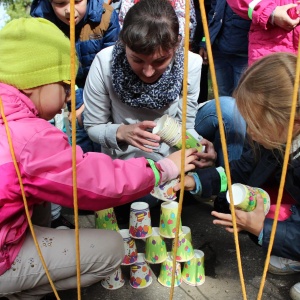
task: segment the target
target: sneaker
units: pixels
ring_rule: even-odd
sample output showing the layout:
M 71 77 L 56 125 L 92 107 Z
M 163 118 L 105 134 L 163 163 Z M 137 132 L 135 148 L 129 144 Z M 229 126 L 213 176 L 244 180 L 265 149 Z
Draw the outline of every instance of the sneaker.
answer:
M 297 283 L 293 286 L 292 287 L 290 290 L 290 296 L 292 300 L 300 300 L 300 282 L 298 283 Z
M 268 272 L 269 272 L 276 275 L 285 275 L 294 274 L 300 272 L 300 262 L 276 256 L 271 256 L 270 259 L 269 267 L 268 268 Z
M 62 226 L 67 227 L 70 229 L 75 229 L 75 226 L 64 217 L 61 214 L 59 217 L 51 222 L 51 228 L 55 228 L 60 227 Z

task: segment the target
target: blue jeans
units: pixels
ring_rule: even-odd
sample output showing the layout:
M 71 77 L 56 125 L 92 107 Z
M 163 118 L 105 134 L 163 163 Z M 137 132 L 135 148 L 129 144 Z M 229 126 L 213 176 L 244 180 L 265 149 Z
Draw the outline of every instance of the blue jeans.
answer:
M 241 155 L 243 147 L 243 144 L 246 132 L 246 124 L 239 112 L 236 106 L 234 97 L 220 97 L 220 103 L 222 114 L 222 118 L 225 132 L 228 155 L 229 161 L 239 159 Z M 224 166 L 224 161 L 219 130 L 219 126 L 216 109 L 215 100 L 211 100 L 199 109 L 196 116 L 195 127 L 196 132 L 213 143 L 218 157 L 216 163 L 218 165 Z
M 218 88 L 219 96 L 232 96 L 233 91 L 236 87 L 242 74 L 247 67 L 248 63 L 248 56 L 241 56 L 232 54 L 228 54 L 220 52 L 216 46 L 213 49 L 213 56 L 216 74 Z

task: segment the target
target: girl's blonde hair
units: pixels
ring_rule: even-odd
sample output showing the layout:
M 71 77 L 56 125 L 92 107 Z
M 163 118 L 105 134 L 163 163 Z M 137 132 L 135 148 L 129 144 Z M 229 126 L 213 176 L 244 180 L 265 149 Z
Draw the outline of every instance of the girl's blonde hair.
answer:
M 291 110 L 293 92 L 295 81 L 296 66 L 297 58 L 295 55 L 287 53 L 276 53 L 268 55 L 257 61 L 247 69 L 241 78 L 238 85 L 233 94 L 236 100 L 237 106 L 241 114 L 244 118 L 248 126 L 255 134 L 255 136 L 263 140 L 270 148 L 275 149 L 282 150 L 282 144 L 276 141 L 276 139 L 284 129 L 288 128 Z M 299 91 L 298 94 L 298 102 L 296 116 L 299 115 Z

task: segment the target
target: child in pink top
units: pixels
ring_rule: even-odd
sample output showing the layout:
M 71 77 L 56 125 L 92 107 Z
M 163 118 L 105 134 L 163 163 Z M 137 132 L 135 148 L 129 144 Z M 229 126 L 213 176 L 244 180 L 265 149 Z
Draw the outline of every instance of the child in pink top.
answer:
M 72 149 L 65 134 L 47 122 L 61 110 L 70 96 L 70 40 L 52 23 L 44 19 L 36 18 L 22 18 L 9 22 L 0 32 L 0 211 L 0 279 L 1 285 L 0 296 L 11 297 L 22 299 L 40 299 L 44 295 L 52 291 L 30 233 L 19 182 L 9 145 L 11 139 L 27 202 L 39 246 L 57 290 L 73 289 L 77 287 L 76 270 L 75 230 L 60 230 L 44 227 L 49 226 L 50 216 L 50 202 L 73 208 Z M 144 158 L 131 159 L 126 161 L 114 160 L 101 153 L 84 153 L 77 145 L 76 157 L 78 208 L 89 210 L 99 210 L 120 205 L 134 200 L 149 193 L 156 184 L 176 178 L 180 172 L 181 153 L 177 152 L 155 163 Z M 82 287 L 91 285 L 113 273 L 120 265 L 124 256 L 123 240 L 119 233 L 107 230 L 91 229 L 79 229 L 81 283 Z M 191 149 L 186 152 L 185 171 L 193 169 L 192 161 L 196 160 L 195 149 Z

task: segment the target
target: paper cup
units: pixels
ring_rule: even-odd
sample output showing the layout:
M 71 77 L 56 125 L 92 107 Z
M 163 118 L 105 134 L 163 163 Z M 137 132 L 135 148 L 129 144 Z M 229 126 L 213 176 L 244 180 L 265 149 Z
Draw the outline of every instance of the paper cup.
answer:
M 175 201 L 177 198 L 176 192 L 173 189 L 175 185 L 179 182 L 179 179 L 177 178 L 167 182 L 155 187 L 154 188 L 151 192 L 151 195 L 158 199 L 162 200 L 163 201 Z
M 176 202 L 165 202 L 161 204 L 160 218 L 159 231 L 160 235 L 166 238 L 174 238 L 176 233 L 176 225 L 178 213 L 178 203 Z M 181 221 L 180 219 L 179 234 L 179 235 L 182 234 L 182 230 Z
M 187 149 L 192 148 L 196 148 L 199 152 L 203 152 L 203 147 L 200 142 L 191 131 L 187 131 L 184 137 L 182 139 L 182 127 L 180 123 L 175 119 L 168 115 L 164 115 L 157 121 L 157 125 L 153 129 L 152 133 L 160 136 L 163 142 L 164 142 L 170 146 L 175 147 L 178 149 L 182 149 L 182 142 L 184 141 Z M 198 135 L 196 137 L 202 137 Z
M 119 229 L 117 222 L 116 216 L 113 208 L 107 208 L 109 209 L 100 210 L 95 212 L 95 227 L 98 229 L 105 229 L 118 231 Z
M 121 229 L 123 230 L 119 230 L 119 232 L 121 235 L 123 239 L 124 244 L 125 254 L 122 264 L 123 265 L 130 265 L 134 264 L 137 260 L 137 255 L 138 255 L 136 246 L 135 241 L 129 234 L 129 230 L 127 229 Z
M 182 272 L 182 280 L 189 285 L 196 286 L 202 285 L 205 281 L 204 259 L 204 255 L 203 251 L 199 250 L 194 250 L 195 254 L 194 258 L 193 258 L 189 261 L 184 263 L 184 266 Z
M 185 227 L 182 227 L 183 232 L 178 238 L 178 246 L 176 254 L 176 261 L 181 262 L 185 262 L 191 260 L 194 256 L 194 250 L 191 241 L 191 232 L 189 227 L 183 226 Z M 172 245 L 172 256 L 174 252 L 175 240 L 173 240 Z
M 111 275 L 105 279 L 101 281 L 101 285 L 105 288 L 110 290 L 114 290 L 120 288 L 124 285 L 125 281 L 122 273 L 121 268 L 120 268 Z
M 130 267 L 130 284 L 133 288 L 138 289 L 146 288 L 147 287 L 152 283 L 152 279 L 150 267 L 149 266 L 146 262 L 144 258 L 144 254 L 140 253 L 138 253 L 138 258 L 136 263 Z
M 158 278 L 158 282 L 164 286 L 169 287 L 171 287 L 172 279 L 173 261 L 169 252 L 167 258 L 161 265 L 160 273 Z M 179 286 L 182 282 L 181 270 L 181 266 L 179 262 L 176 262 L 175 279 L 174 283 L 174 287 L 175 287 Z
M 161 263 L 166 260 L 167 256 L 167 249 L 166 244 L 163 238 L 160 236 L 158 227 L 153 227 L 152 230 L 152 235 L 146 239 L 145 252 L 145 261 L 152 264 L 157 264 Z
M 256 195 L 258 191 L 262 196 L 264 201 L 264 207 L 265 215 L 269 212 L 270 206 L 270 198 L 267 192 L 260 188 L 252 187 L 243 184 L 237 183 L 233 184 L 232 185 L 233 202 L 235 207 L 248 212 L 254 210 L 256 206 Z M 230 203 L 230 199 L 229 192 L 228 190 L 226 196 L 228 203 Z
M 130 236 L 136 239 L 143 239 L 149 237 L 152 233 L 151 220 L 149 206 L 146 202 L 135 202 L 131 204 L 130 213 L 129 228 L 129 232 Z

